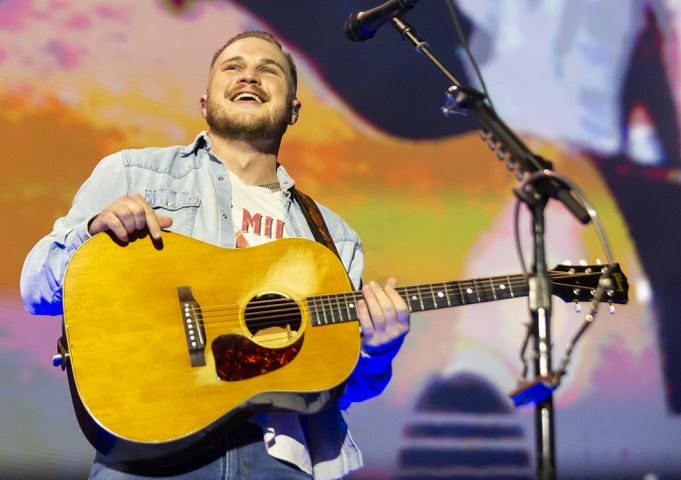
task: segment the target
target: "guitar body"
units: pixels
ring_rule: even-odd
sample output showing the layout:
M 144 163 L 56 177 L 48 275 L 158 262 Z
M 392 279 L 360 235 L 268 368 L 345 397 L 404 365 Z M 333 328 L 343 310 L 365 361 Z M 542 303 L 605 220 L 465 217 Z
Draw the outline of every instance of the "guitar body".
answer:
M 65 336 L 70 356 L 69 378 L 79 423 L 93 446 L 114 460 L 131 463 L 172 459 L 198 448 L 256 413 L 275 411 L 313 413 L 324 409 L 338 398 L 359 357 L 360 339 L 357 321 L 313 327 L 305 300 L 308 296 L 351 291 L 350 280 L 337 257 L 318 243 L 301 239 L 287 239 L 252 248 L 224 249 L 166 231 L 160 245 L 147 236 L 121 246 L 105 234 L 97 235 L 78 249 L 66 270 L 63 295 Z M 258 305 L 275 305 L 273 314 L 263 315 Z

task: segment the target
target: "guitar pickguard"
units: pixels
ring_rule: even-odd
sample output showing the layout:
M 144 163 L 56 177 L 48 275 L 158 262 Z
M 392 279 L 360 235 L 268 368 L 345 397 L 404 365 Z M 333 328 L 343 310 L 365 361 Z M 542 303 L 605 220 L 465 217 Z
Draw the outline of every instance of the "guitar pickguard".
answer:
M 283 348 L 269 349 L 261 346 L 246 337 L 240 335 L 231 334 L 218 336 L 212 343 L 212 349 L 219 378 L 224 381 L 237 381 L 260 376 L 283 367 L 292 361 L 301 349 L 304 337 L 302 336 L 293 344 Z

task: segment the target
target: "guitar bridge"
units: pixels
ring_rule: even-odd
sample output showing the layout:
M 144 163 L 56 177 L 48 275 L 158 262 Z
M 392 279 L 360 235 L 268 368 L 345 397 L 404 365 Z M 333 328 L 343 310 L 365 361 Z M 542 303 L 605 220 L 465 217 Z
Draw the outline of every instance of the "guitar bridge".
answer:
M 202 366 L 206 366 L 205 355 L 205 333 L 200 305 L 194 298 L 190 287 L 177 287 L 180 309 L 190 361 L 192 367 Z

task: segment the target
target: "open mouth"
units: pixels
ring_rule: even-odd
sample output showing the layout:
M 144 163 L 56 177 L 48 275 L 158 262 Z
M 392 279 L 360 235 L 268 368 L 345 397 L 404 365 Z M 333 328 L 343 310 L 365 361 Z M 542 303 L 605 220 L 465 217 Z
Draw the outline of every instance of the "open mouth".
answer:
M 234 102 L 253 103 L 257 103 L 261 104 L 265 102 L 263 98 L 257 94 L 252 92 L 240 92 L 230 98 L 230 101 Z

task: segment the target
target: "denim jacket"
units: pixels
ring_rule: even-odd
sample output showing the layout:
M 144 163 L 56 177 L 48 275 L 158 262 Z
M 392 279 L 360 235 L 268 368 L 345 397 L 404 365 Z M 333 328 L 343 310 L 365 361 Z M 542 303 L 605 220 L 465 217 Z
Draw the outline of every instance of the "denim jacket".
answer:
M 138 193 L 159 213 L 171 217 L 173 222 L 169 230 L 226 248 L 235 248 L 235 232 L 231 212 L 231 188 L 227 167 L 214 156 L 207 133 L 202 131 L 191 144 L 185 147 L 150 148 L 120 151 L 104 158 L 79 190 L 67 215 L 57 220 L 51 233 L 39 241 L 27 256 L 21 275 L 21 292 L 27 311 L 39 315 L 60 315 L 62 311 L 62 283 L 67 264 L 77 248 L 90 237 L 87 227 L 90 220 L 120 196 Z M 261 415 L 253 420 L 262 427 L 268 451 L 271 455 L 294 464 L 317 478 L 336 478 L 362 465 L 361 455 L 351 438 L 339 409 L 331 409 L 319 414 L 303 416 L 284 414 Z M 340 407 L 345 410 L 353 402 L 362 401 L 379 394 L 386 387 L 391 375 L 391 361 L 396 353 L 396 349 L 377 355 L 362 354 L 340 401 Z M 363 249 L 357 234 L 337 215 L 326 207 L 318 205 L 354 287 L 359 288 L 363 266 Z M 287 236 L 314 239 L 300 207 L 292 201 L 291 192 L 294 182 L 283 167 L 279 165 L 277 173 L 281 186 Z

